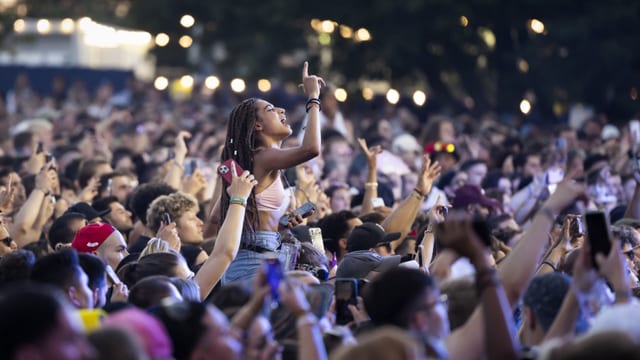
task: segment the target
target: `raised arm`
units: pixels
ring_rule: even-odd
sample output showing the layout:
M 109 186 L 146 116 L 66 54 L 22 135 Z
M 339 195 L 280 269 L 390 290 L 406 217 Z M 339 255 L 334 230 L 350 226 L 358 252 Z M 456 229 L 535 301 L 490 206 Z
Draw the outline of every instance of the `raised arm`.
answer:
M 227 189 L 230 198 L 230 202 L 225 219 L 218 234 L 218 238 L 210 255 L 196 275 L 195 280 L 200 287 L 200 291 L 201 299 L 205 299 L 223 275 L 226 270 L 237 254 L 240 244 L 245 214 L 247 200 L 253 188 L 257 183 L 254 177 L 248 171 L 244 171 L 241 175 L 237 175 L 235 166 L 232 166 L 232 183 Z
M 50 178 L 48 167 L 44 166 L 36 176 L 36 186 L 29 195 L 27 199 L 18 212 L 15 217 L 11 232 L 12 237 L 16 242 L 19 247 L 23 247 L 29 243 L 31 237 L 27 236 L 34 225 L 46 196 L 49 192 L 51 188 L 51 176 Z
M 526 289 L 535 273 L 537 267 L 547 242 L 547 236 L 556 216 L 578 197 L 584 195 L 584 185 L 573 182 L 570 175 L 558 187 L 556 191 L 546 202 L 534 218 L 532 223 L 514 249 L 504 261 L 498 272 L 502 284 L 511 308 L 515 306 Z M 452 359 L 480 359 L 484 351 L 483 317 L 481 309 L 477 309 L 467 323 L 452 333 L 446 340 L 446 345 Z M 474 357 L 469 357 L 469 354 L 479 354 Z
M 302 72 L 302 85 L 305 93 L 308 97 L 307 107 L 308 111 L 308 120 L 302 142 L 299 146 L 290 148 L 280 149 L 279 147 L 269 148 L 264 148 L 254 154 L 254 164 L 259 165 L 265 173 L 274 170 L 290 168 L 318 156 L 321 150 L 321 135 L 319 118 L 320 102 L 319 100 L 320 88 L 325 85 L 324 80 L 316 75 L 309 75 L 308 68 L 308 62 L 305 61 Z M 261 176 L 255 169 L 256 175 Z
M 634 174 L 634 178 L 636 182 L 636 186 L 631 200 L 627 206 L 624 216 L 626 218 L 640 219 L 640 171 L 636 171 Z
M 176 189 L 181 189 L 182 184 L 181 179 L 184 172 L 184 163 L 188 150 L 185 140 L 185 138 L 190 138 L 191 134 L 185 131 L 180 131 L 175 140 L 174 150 L 175 158 L 171 160 L 167 174 L 165 175 L 164 182 Z
M 365 140 L 359 137 L 358 142 L 362 150 L 366 157 L 368 166 L 367 181 L 365 184 L 365 190 L 363 198 L 361 214 L 367 214 L 374 211 L 372 200 L 378 196 L 377 169 L 377 155 L 381 153 L 382 149 L 380 146 L 376 146 L 369 148 Z
M 397 240 L 391 243 L 392 250 L 395 250 L 409 232 L 412 225 L 420 209 L 425 197 L 429 194 L 436 179 L 440 176 L 441 168 L 437 161 L 432 163 L 428 155 L 424 155 L 424 160 L 416 188 L 399 204 L 385 220 L 382 224 L 386 232 L 401 232 L 402 236 Z

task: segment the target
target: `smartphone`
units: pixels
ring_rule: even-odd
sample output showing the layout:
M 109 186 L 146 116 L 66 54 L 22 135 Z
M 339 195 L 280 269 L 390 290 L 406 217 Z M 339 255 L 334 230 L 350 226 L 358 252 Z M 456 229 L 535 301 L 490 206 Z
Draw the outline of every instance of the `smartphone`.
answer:
M 108 179 L 107 188 L 107 192 L 109 196 L 112 196 L 112 178 L 110 178 Z
M 591 248 L 591 258 L 593 265 L 596 269 L 598 268 L 595 259 L 597 252 L 607 256 L 611 249 L 611 238 L 605 213 L 600 211 L 595 211 L 593 212 L 587 212 L 584 216 L 588 240 Z
M 323 240 L 321 228 L 317 227 L 311 227 L 310 229 L 309 227 L 309 232 L 312 243 L 313 246 L 319 251 L 323 254 L 325 254 L 324 242 Z
M 163 220 L 165 224 L 165 226 L 171 224 L 172 222 L 172 220 L 168 212 L 165 212 L 163 215 Z
M 106 274 L 109 279 L 112 283 L 112 284 L 117 285 L 122 283 L 121 281 L 111 266 L 107 264 L 106 267 Z
M 192 175 L 197 168 L 197 160 L 193 159 L 186 164 L 185 171 L 185 175 L 188 176 Z
M 581 217 L 577 216 L 571 220 L 570 227 L 570 233 L 573 238 L 582 236 L 584 234 L 584 230 Z
M 372 204 L 372 206 L 375 210 L 375 208 L 384 207 L 385 205 L 384 200 L 380 197 L 376 197 L 371 200 Z
M 552 167 L 547 170 L 546 177 L 547 184 L 552 185 L 560 183 L 563 180 L 564 176 L 564 171 L 562 168 L 558 167 Z
M 36 153 L 38 153 L 38 154 L 43 152 L 44 151 L 43 147 L 43 143 L 42 142 L 38 142 Z
M 281 218 L 279 223 L 284 227 L 287 227 L 290 219 L 299 215 L 303 216 L 302 217 L 302 218 L 306 218 L 310 216 L 315 210 L 316 209 L 314 204 L 310 202 L 307 202 L 295 210 L 294 211 L 291 215 L 285 215 Z
M 279 300 L 278 288 L 283 277 L 282 265 L 277 255 L 273 256 L 269 256 L 265 258 L 264 263 L 267 280 L 267 282 L 270 288 L 270 292 L 272 303 L 272 307 L 276 307 Z
M 224 162 L 218 167 L 218 172 L 229 185 L 232 181 L 231 164 L 232 160 L 235 164 L 236 168 L 236 173 L 239 175 L 243 173 L 244 171 L 238 163 L 232 159 L 229 159 Z
M 439 205 L 437 209 L 438 214 L 439 214 L 446 218 L 447 214 L 448 216 L 448 211 L 449 211 L 448 207 L 443 205 Z
M 48 152 L 45 156 L 45 163 L 48 164 L 54 159 L 53 156 L 49 153 Z
M 333 290 L 330 285 L 326 284 L 312 284 L 308 286 L 308 290 L 306 296 L 309 303 L 312 304 L 313 313 L 319 318 L 323 318 L 326 314 L 330 307 L 333 299 Z
M 358 286 L 358 281 L 354 278 L 337 278 L 335 281 L 335 291 L 334 289 L 335 297 L 336 319 L 336 325 L 346 325 L 354 320 L 352 315 L 347 305 L 352 305 L 357 306 Z

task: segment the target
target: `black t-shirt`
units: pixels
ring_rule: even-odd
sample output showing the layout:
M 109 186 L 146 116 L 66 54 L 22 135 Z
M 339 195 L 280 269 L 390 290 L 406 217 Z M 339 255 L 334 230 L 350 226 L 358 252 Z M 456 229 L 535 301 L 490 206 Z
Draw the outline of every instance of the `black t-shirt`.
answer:
M 128 251 L 133 254 L 136 253 L 141 253 L 144 249 L 151 238 L 147 237 L 148 236 L 141 235 L 128 247 Z

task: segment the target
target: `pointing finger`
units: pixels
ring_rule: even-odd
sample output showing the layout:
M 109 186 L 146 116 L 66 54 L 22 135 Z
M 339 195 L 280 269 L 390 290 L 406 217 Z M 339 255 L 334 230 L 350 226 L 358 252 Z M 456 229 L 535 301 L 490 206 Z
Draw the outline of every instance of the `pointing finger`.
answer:
M 303 66 L 302 75 L 303 79 L 309 76 L 308 69 L 308 63 L 309 62 L 305 61 Z

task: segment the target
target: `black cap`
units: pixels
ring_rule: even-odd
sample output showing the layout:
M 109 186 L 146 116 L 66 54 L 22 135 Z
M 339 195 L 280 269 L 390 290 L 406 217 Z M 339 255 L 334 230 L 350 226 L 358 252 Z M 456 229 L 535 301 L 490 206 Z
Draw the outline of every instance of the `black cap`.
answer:
M 376 223 L 368 222 L 353 229 L 347 240 L 347 251 L 351 252 L 361 250 L 368 250 L 375 247 L 380 244 L 388 243 L 398 239 L 402 236 L 400 232 L 389 233 L 387 234 L 382 226 Z
M 85 218 L 88 221 L 92 220 L 96 218 L 100 218 L 106 215 L 110 212 L 110 209 L 99 212 L 87 203 L 83 202 L 79 202 L 74 205 L 68 208 L 68 209 L 65 213 L 69 212 L 73 212 L 82 214 Z

